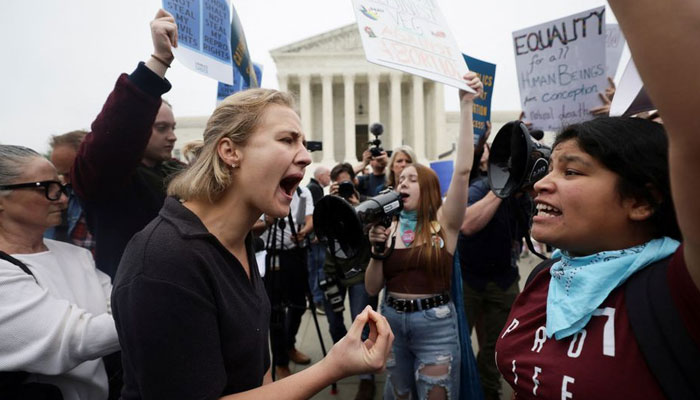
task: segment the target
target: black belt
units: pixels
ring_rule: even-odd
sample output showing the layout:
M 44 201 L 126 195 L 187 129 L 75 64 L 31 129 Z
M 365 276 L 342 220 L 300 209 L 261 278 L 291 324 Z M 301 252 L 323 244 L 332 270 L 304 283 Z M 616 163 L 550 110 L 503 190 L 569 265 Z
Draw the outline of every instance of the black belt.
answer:
M 416 299 L 396 299 L 389 295 L 386 296 L 385 303 L 389 306 L 393 308 L 398 312 L 412 312 L 421 310 L 425 310 L 447 304 L 450 300 L 449 294 L 445 293 L 428 298 Z

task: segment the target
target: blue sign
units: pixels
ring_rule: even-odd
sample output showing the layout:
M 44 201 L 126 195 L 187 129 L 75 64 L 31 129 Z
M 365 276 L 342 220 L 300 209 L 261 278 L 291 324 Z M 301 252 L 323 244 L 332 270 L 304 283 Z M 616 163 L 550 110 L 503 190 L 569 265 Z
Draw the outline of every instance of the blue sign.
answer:
M 220 82 L 218 83 L 217 96 L 217 103 L 221 101 L 232 94 L 236 92 L 244 90 L 249 88 L 249 87 L 243 76 L 234 69 L 234 84 L 230 85 Z M 255 74 L 258 80 L 262 80 L 262 65 L 254 63 L 254 68 Z
M 234 67 L 234 82 L 236 79 L 236 74 L 240 75 L 245 82 L 245 88 L 256 88 L 260 86 L 260 77 L 255 69 L 250 57 L 244 32 L 235 8 L 231 5 L 232 14 L 231 25 L 230 29 L 231 33 L 230 39 L 231 47 L 234 51 L 233 55 Z
M 229 45 L 230 30 L 229 25 L 230 16 L 227 2 L 223 0 L 163 0 L 163 8 L 174 16 L 178 27 L 178 43 L 186 48 L 213 58 L 225 64 L 231 64 L 231 53 Z
M 434 170 L 438 177 L 440 183 L 441 193 L 441 197 L 444 197 L 446 194 L 450 184 L 453 172 L 454 166 L 453 160 L 446 160 L 442 161 L 430 162 L 430 168 Z
M 496 67 L 496 65 L 462 54 L 469 69 L 477 74 L 483 83 L 483 91 L 482 95 L 474 99 L 473 114 L 474 142 L 475 146 L 486 131 L 486 121 L 490 122 L 491 104 Z

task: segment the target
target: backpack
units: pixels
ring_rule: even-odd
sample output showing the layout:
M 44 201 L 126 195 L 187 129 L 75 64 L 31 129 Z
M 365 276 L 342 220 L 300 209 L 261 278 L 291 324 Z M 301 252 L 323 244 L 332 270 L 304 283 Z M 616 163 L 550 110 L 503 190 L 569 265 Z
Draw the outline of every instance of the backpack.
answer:
M 632 275 L 625 283 L 625 302 L 631 327 L 647 365 L 655 377 L 665 395 L 670 399 L 681 399 L 700 398 L 700 349 L 700 344 L 693 342 L 676 308 L 670 293 L 667 277 L 667 270 L 671 256 L 653 263 Z M 526 280 L 525 288 L 534 277 L 543 270 L 550 268 L 559 259 L 550 259 L 542 262 L 535 267 Z

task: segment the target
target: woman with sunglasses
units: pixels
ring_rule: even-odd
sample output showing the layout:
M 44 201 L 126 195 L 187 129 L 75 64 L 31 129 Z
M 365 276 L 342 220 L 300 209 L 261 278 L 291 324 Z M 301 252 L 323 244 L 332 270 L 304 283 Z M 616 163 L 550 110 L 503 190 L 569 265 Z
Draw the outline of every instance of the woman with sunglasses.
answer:
M 109 304 L 109 298 L 112 288 L 109 277 L 96 269 L 90 251 L 73 245 L 42 238 L 46 229 L 61 223 L 61 213 L 67 204 L 66 188 L 60 182 L 55 168 L 50 162 L 33 150 L 21 146 L 0 145 L 0 250 L 5 254 L 0 254 L 0 361 L 0 371 L 24 371 L 30 373 L 23 383 L 35 382 L 58 386 L 64 399 L 106 399 L 108 392 L 108 380 L 101 357 L 119 350 L 117 335 Z M 14 398 L 26 398 L 21 386 L 15 388 Z M 0 399 L 13 398 L 7 391 L 5 386 L 0 391 Z

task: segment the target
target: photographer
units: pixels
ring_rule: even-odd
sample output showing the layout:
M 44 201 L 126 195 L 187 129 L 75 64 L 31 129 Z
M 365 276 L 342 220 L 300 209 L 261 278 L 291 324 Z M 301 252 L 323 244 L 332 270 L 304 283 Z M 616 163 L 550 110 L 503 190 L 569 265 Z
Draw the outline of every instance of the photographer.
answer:
M 305 187 L 300 186 L 293 192 L 289 214 L 285 217 L 275 219 L 265 215 L 267 230 L 261 237 L 265 241 L 268 254 L 266 261 L 267 273 L 265 277 L 266 288 L 272 305 L 272 313 L 270 327 L 270 338 L 275 366 L 276 380 L 290 375 L 289 361 L 304 365 L 311 362 L 310 358 L 295 348 L 295 338 L 299 328 L 302 316 L 306 309 L 306 293 L 308 282 L 306 236 L 313 231 L 313 202 L 311 192 Z
M 469 326 L 476 329 L 479 348 L 477 363 L 480 377 L 486 400 L 499 399 L 501 386 L 499 373 L 494 360 L 494 350 L 497 337 L 506 320 L 512 304 L 519 292 L 518 282 L 519 278 L 517 263 L 522 234 L 527 232 L 527 224 L 520 226 L 519 209 L 524 198 L 512 196 L 505 199 L 499 198 L 490 190 L 486 172 L 490 146 L 485 142 L 488 134 L 483 136 L 476 146 L 470 179 L 468 204 L 458 239 L 460 263 L 462 269 L 464 302 Z
M 376 310 L 378 302 L 378 296 L 369 296 L 364 285 L 364 272 L 369 261 L 369 253 L 365 252 L 351 258 L 345 258 L 342 252 L 336 244 L 329 242 L 328 246 L 334 244 L 333 249 L 327 247 L 324 268 L 326 278 L 323 282 L 323 288 L 326 293 L 324 304 L 329 325 L 329 331 L 334 342 L 338 342 L 347 332 L 344 322 L 343 314 L 345 295 L 348 294 L 350 303 L 350 312 L 352 320 L 368 305 Z M 342 163 L 335 166 L 331 171 L 331 181 L 330 194 L 342 197 L 354 206 L 358 205 L 365 197 L 359 194 L 354 186 L 357 181 L 353 168 L 349 163 Z M 374 374 L 360 375 L 360 382 L 355 400 L 373 399 L 375 390 Z M 365 330 L 362 337 L 366 338 L 369 332 Z

